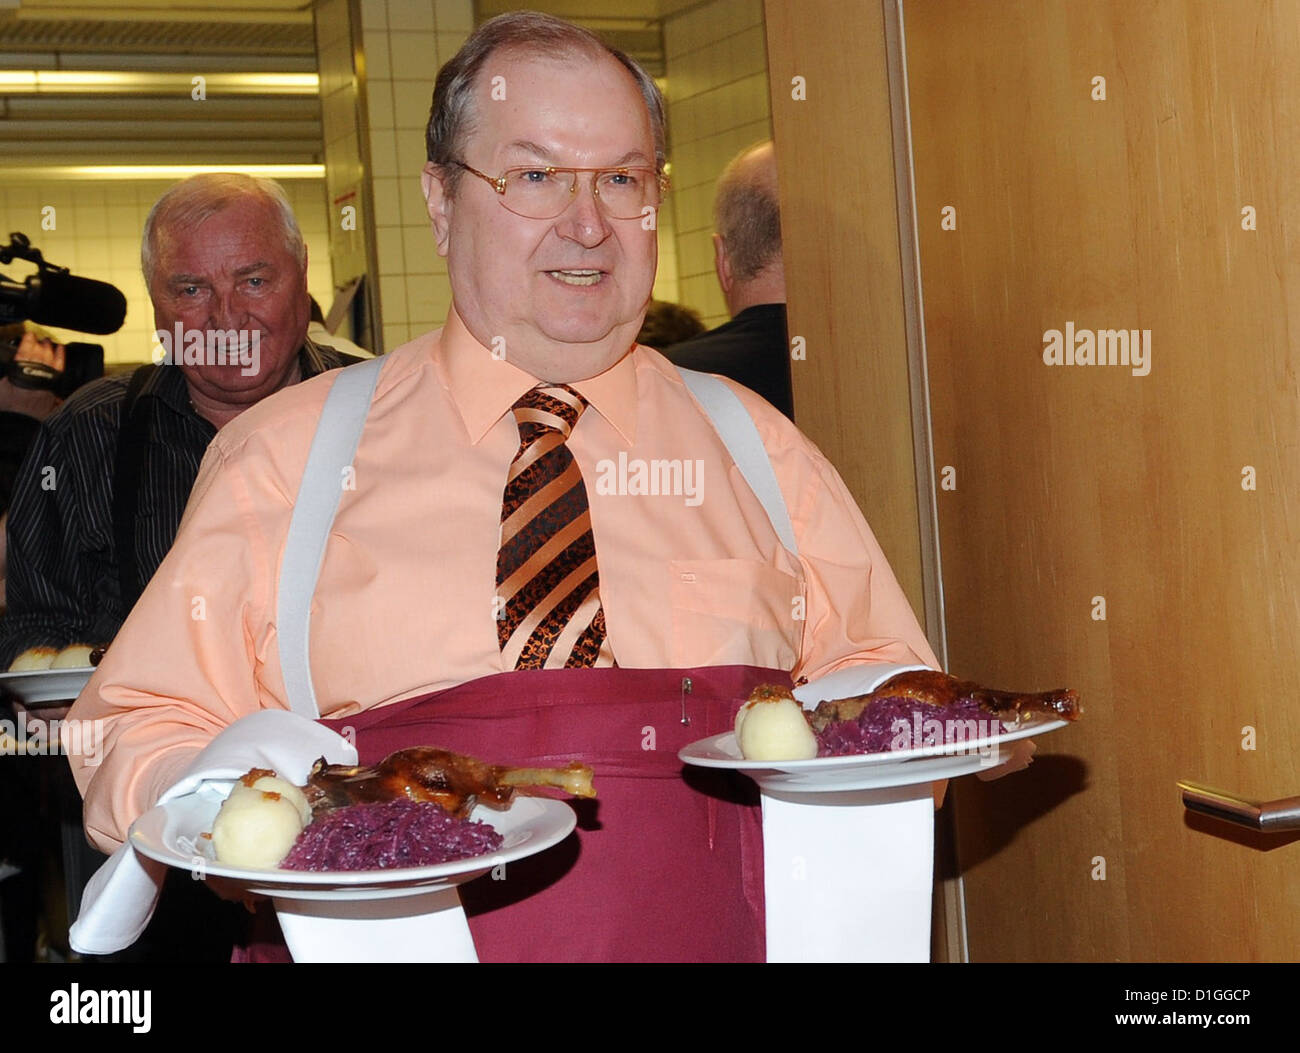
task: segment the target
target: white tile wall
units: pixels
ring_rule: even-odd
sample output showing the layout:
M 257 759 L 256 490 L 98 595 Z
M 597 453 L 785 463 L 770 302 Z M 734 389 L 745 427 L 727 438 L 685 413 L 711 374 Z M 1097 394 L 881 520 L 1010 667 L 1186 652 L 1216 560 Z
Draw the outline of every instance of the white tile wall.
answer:
M 155 200 L 172 184 L 167 180 L 93 182 L 81 181 L 46 181 L 38 185 L 7 183 L 0 187 L 0 232 L 23 231 L 52 264 L 69 267 L 75 275 L 110 282 L 122 291 L 129 302 L 125 324 L 117 334 L 100 337 L 55 329 L 64 339 L 103 344 L 107 362 L 142 362 L 148 360 L 152 346 L 153 312 L 140 270 L 140 241 L 145 220 Z M 319 179 L 283 182 L 308 246 L 308 288 L 327 312 L 333 297 L 324 185 Z M 35 268 L 17 260 L 3 272 L 20 281 Z M 42 208 L 52 205 L 54 230 L 42 230 Z
M 424 0 L 388 0 L 388 28 L 395 31 L 422 30 L 434 31 L 435 25 L 434 4 Z
M 710 327 L 726 320 L 727 313 L 713 268 L 712 233 L 712 204 L 717 176 L 729 160 L 746 147 L 771 135 L 762 0 L 715 0 L 664 19 L 664 36 L 666 57 L 669 153 L 673 168 L 672 215 L 675 227 L 677 293 L 674 299 L 699 311 Z M 661 257 L 667 256 L 661 235 Z
M 438 69 L 436 35 L 431 29 L 426 32 L 406 30 L 390 30 L 388 36 L 392 67 L 392 78 L 397 81 L 429 81 L 431 94 L 432 81 Z
M 387 0 L 360 0 L 361 17 L 363 29 L 382 29 L 388 27 Z
M 457 51 L 473 27 L 473 0 L 362 0 L 362 46 L 365 57 L 367 108 L 379 266 L 378 284 L 385 350 L 442 324 L 451 300 L 444 261 L 436 255 L 420 185 L 420 173 L 426 158 L 424 138 L 434 82 L 439 67 Z M 376 63 L 371 55 L 383 56 Z

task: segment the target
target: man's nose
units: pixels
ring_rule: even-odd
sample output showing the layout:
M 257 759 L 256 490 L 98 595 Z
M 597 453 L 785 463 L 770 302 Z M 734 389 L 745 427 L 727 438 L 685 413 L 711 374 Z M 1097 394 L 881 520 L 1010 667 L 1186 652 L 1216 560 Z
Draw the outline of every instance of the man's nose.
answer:
M 211 323 L 213 328 L 224 329 L 241 328 L 250 316 L 246 298 L 238 288 L 223 290 L 216 290 L 211 305 Z
M 594 178 L 584 172 L 579 178 L 573 194 L 574 199 L 556 221 L 556 230 L 560 236 L 577 242 L 586 247 L 594 247 L 604 241 L 612 232 L 607 216 L 594 190 Z

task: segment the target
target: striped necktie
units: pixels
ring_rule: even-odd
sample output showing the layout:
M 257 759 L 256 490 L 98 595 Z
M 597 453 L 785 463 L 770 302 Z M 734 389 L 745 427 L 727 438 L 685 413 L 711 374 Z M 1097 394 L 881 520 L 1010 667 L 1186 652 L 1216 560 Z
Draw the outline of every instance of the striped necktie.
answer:
M 521 445 L 511 464 L 504 491 L 497 573 L 499 604 L 498 633 L 505 666 L 518 669 L 606 666 L 615 665 L 606 636 L 604 614 L 599 594 L 595 547 L 586 488 L 566 441 L 587 403 L 580 394 L 566 386 L 532 388 L 513 405 Z

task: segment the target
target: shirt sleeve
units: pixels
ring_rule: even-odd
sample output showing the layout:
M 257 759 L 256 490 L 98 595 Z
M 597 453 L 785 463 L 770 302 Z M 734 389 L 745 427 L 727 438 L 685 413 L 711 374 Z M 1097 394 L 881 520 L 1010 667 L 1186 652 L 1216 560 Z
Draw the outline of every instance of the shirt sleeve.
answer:
M 0 411 L 0 513 L 9 507 L 18 470 L 39 429 L 39 421 L 34 417 L 18 412 Z
M 173 546 L 70 713 L 68 718 L 101 722 L 103 750 L 96 756 L 70 756 L 73 774 L 85 799 L 85 831 L 96 846 L 109 852 L 122 842 L 132 821 L 154 804 L 200 749 L 234 720 L 263 708 L 287 708 L 258 681 L 265 656 L 276 640 L 265 615 L 273 570 L 264 540 L 264 519 L 254 514 L 245 479 L 227 462 L 219 441 L 208 448 Z
M 870 527 L 838 473 L 818 448 L 773 408 L 744 389 L 733 387 L 754 419 L 787 502 L 805 579 L 804 631 L 798 662 L 791 675 L 812 680 L 853 664 L 923 664 L 938 669 L 937 660 L 910 605 Z

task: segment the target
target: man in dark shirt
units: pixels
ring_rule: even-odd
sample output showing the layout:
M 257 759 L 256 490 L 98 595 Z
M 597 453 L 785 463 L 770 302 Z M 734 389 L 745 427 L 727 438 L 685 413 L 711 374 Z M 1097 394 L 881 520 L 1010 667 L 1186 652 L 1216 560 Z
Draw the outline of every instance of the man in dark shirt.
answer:
M 109 643 L 171 545 L 203 455 L 217 429 L 268 394 L 331 368 L 358 360 L 307 340 L 306 249 L 288 201 L 275 183 L 232 174 L 196 176 L 173 187 L 154 206 L 146 225 L 141 259 L 155 314 L 158 365 L 94 382 L 79 390 L 43 424 L 17 478 L 8 524 L 8 610 L 0 625 L 0 670 L 28 647 Z
M 109 643 L 171 546 L 203 456 L 217 429 L 268 394 L 332 368 L 361 360 L 308 340 L 307 251 L 284 191 L 272 182 L 234 174 L 199 175 L 175 185 L 155 205 L 145 225 L 141 261 L 155 314 L 155 357 L 164 361 L 85 385 L 44 421 L 18 473 L 8 517 L 8 609 L 0 624 L 0 671 L 29 647 Z M 181 875 L 133 955 L 152 961 L 228 961 L 230 945 L 242 928 L 242 910 L 215 898 Z M 36 817 L 43 829 L 53 811 L 64 824 L 79 813 L 78 795 L 65 765 L 46 787 L 56 802 Z M 75 914 L 85 879 L 99 863 L 87 846 L 81 854 L 63 853 L 70 916 Z M 35 848 L 27 845 L 27 883 L 35 881 Z
M 732 320 L 708 332 L 668 348 L 664 354 L 678 366 L 726 376 L 753 389 L 793 420 L 793 402 L 786 325 L 785 290 L 776 163 L 771 140 L 745 151 L 730 162 L 719 179 L 715 202 L 715 268 Z

